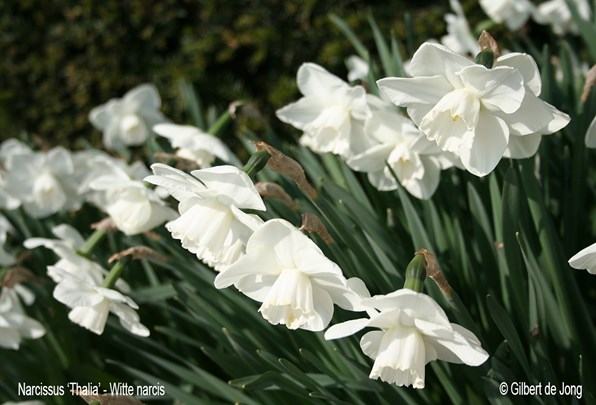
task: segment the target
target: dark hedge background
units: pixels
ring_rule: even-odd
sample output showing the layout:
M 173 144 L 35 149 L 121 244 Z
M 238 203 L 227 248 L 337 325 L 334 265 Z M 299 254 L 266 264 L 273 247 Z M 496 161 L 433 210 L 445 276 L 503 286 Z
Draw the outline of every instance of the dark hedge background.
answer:
M 445 32 L 444 14 L 449 8 L 448 1 L 386 1 L 343 0 L 327 1 L 305 0 L 209 0 L 199 1 L 183 0 L 61 1 L 10 0 L 0 2 L 0 48 L 3 54 L 0 69 L 0 139 L 16 136 L 24 130 L 52 145 L 60 143 L 73 146 L 79 137 L 98 145 L 100 135 L 86 120 L 90 109 L 114 97 L 120 97 L 129 89 L 143 82 L 152 82 L 157 85 L 163 100 L 165 114 L 177 123 L 187 122 L 177 83 L 182 78 L 193 84 L 205 105 L 215 105 L 223 110 L 232 100 L 249 99 L 264 113 L 268 114 L 297 97 L 295 73 L 302 62 L 313 61 L 336 73 L 345 75 L 344 59 L 354 52 L 351 45 L 329 19 L 329 13 L 338 14 L 351 26 L 372 52 L 375 48 L 366 13 L 371 10 L 385 37 L 393 30 L 402 42 L 402 48 L 417 45 L 430 37 L 440 38 Z M 404 20 L 406 8 L 411 17 L 411 40 L 408 44 Z

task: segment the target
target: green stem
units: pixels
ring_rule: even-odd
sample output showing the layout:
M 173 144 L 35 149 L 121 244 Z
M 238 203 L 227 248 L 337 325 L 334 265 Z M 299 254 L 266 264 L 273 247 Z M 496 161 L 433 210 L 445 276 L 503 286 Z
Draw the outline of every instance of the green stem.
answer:
M 423 291 L 425 278 L 426 278 L 426 262 L 424 256 L 421 254 L 416 254 L 407 267 L 405 277 L 404 287 L 420 293 Z
M 243 168 L 243 171 L 251 177 L 264 168 L 271 155 L 265 150 L 255 152 L 250 158 Z
M 229 112 L 224 112 L 218 119 L 207 131 L 209 134 L 216 135 L 218 134 L 231 118 Z
M 109 274 L 104 280 L 102 287 L 110 289 L 113 288 L 116 282 L 119 278 L 122 272 L 131 259 L 131 256 L 125 256 L 118 260 L 118 261 L 110 270 Z
M 89 258 L 91 254 L 99 242 L 103 239 L 106 234 L 106 230 L 96 229 L 92 235 L 88 238 L 83 246 L 78 250 L 78 254 L 84 257 Z

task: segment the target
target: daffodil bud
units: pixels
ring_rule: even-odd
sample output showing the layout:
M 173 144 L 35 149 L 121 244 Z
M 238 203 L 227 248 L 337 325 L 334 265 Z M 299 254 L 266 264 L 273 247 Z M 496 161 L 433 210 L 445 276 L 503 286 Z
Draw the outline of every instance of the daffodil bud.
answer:
M 423 291 L 424 283 L 426 276 L 426 262 L 425 258 L 423 254 L 417 252 L 414 257 L 408 265 L 406 269 L 406 273 L 405 277 L 404 288 L 410 289 L 419 293 Z
M 483 50 L 476 55 L 475 60 L 476 63 L 484 66 L 489 69 L 493 68 L 494 60 L 494 53 L 490 50 Z

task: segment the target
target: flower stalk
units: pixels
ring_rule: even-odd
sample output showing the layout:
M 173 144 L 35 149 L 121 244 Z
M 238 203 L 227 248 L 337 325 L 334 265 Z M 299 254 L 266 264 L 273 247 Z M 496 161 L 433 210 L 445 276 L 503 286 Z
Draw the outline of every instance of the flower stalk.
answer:
M 105 237 L 106 233 L 106 229 L 96 229 L 92 235 L 86 240 L 84 245 L 79 249 L 77 253 L 81 256 L 88 258 L 92 255 L 91 254 L 95 248 L 101 241 Z
M 110 270 L 109 274 L 107 275 L 102 284 L 102 287 L 112 289 L 122 273 L 127 264 L 132 260 L 132 256 L 123 256 Z

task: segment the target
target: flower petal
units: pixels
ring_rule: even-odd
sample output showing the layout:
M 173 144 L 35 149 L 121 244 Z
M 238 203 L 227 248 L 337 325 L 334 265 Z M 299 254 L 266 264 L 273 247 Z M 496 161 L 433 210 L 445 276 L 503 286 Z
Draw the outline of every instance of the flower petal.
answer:
M 215 287 L 219 289 L 227 287 L 238 282 L 246 276 L 255 275 L 262 275 L 264 276 L 273 275 L 277 276 L 282 270 L 277 262 L 275 257 L 272 253 L 271 248 L 264 244 L 256 247 L 251 247 L 244 256 L 240 257 L 239 259 L 217 275 L 214 281 Z M 248 279 L 242 284 L 243 288 L 255 290 L 259 287 L 247 284 L 248 280 L 253 280 L 259 284 L 266 282 L 275 281 L 274 279 L 257 277 Z
M 444 76 L 453 87 L 461 87 L 461 81 L 456 73 L 468 66 L 473 65 L 473 62 L 462 56 L 455 53 L 446 47 L 442 45 L 434 43 L 426 42 L 415 52 L 412 58 L 409 69 L 413 77 L 422 76 Z
M 533 156 L 538 150 L 541 141 L 542 135 L 538 133 L 536 134 L 532 134 L 521 136 L 516 136 L 514 135 L 510 136 L 508 146 L 503 156 L 509 158 L 519 159 L 526 158 Z
M 311 126 L 313 122 L 315 122 L 327 105 L 322 103 L 319 99 L 312 97 L 303 97 L 297 101 L 289 104 L 277 110 L 276 115 L 281 121 L 289 124 L 298 129 L 305 130 Z
M 80 282 L 74 280 L 73 278 L 67 277 L 57 284 L 53 292 L 53 295 L 55 299 L 70 307 L 89 307 L 97 305 L 104 301 L 106 299 L 94 289 Z
M 297 84 L 300 91 L 303 95 L 308 96 L 312 95 L 317 97 L 326 98 L 328 97 L 330 88 L 349 88 L 348 84 L 336 76 L 330 73 L 322 67 L 313 63 L 304 63 L 299 67 L 297 74 Z
M 409 106 L 417 104 L 432 104 L 436 103 L 446 94 L 453 90 L 453 86 L 442 76 L 434 76 L 430 77 L 400 78 L 391 77 L 378 80 L 377 84 L 382 93 L 393 103 L 399 106 Z
M 507 147 L 509 138 L 508 126 L 499 118 L 494 116 L 487 111 L 481 110 L 479 119 L 472 142 L 470 147 L 462 147 L 459 153 L 462 163 L 469 172 L 480 177 L 484 176 L 491 172 L 497 165 L 501 159 Z
M 68 316 L 71 321 L 99 335 L 103 333 L 109 312 L 109 302 L 106 300 L 95 306 L 87 306 L 75 307 L 69 312 Z
M 326 340 L 331 340 L 345 337 L 354 334 L 359 331 L 368 326 L 369 319 L 365 318 L 356 319 L 333 325 L 325 332 L 324 336 Z
M 161 102 L 157 88 L 152 84 L 143 84 L 136 87 L 127 92 L 123 98 L 123 103 L 134 105 L 137 109 L 137 111 L 150 110 L 156 110 L 160 108 Z
M 524 84 L 535 96 L 539 96 L 541 92 L 541 85 L 542 83 L 538 67 L 534 59 L 529 54 L 513 52 L 501 56 L 494 62 L 494 67 L 501 66 L 507 66 L 515 68 L 520 72 L 524 80 Z
M 376 330 L 368 332 L 361 337 L 360 344 L 361 348 L 364 354 L 373 359 L 376 359 L 381 343 L 382 339 L 386 331 Z
M 522 76 L 516 69 L 504 66 L 488 69 L 481 65 L 473 65 L 463 69 L 460 73 L 461 79 L 465 86 L 468 86 L 476 91 L 481 100 L 483 105 L 492 110 L 497 110 L 509 114 L 514 112 L 519 109 L 525 94 L 525 89 Z
M 244 172 L 236 167 L 228 165 L 224 165 L 215 167 L 192 171 L 191 174 L 207 186 L 208 189 L 217 190 L 219 200 L 229 205 L 234 205 L 240 208 L 260 210 L 264 211 L 266 209 L 264 204 L 250 177 Z
M 570 266 L 576 269 L 584 269 L 588 270 L 592 274 L 596 274 L 596 242 L 578 252 L 572 257 L 568 261 Z
M 456 324 L 451 324 L 452 330 L 450 333 L 443 329 L 444 333 L 438 336 L 431 336 L 425 335 L 424 339 L 426 343 L 430 343 L 436 351 L 437 359 L 454 363 L 462 363 L 472 366 L 478 366 L 482 364 L 488 359 L 489 355 L 481 346 L 476 336 L 466 329 Z
M 519 135 L 525 135 L 539 132 L 542 133 L 541 130 L 547 128 L 554 119 L 554 108 L 537 97 L 528 92 L 524 98 L 522 104 L 518 110 L 510 114 L 499 114 L 499 117 L 505 121 L 509 127 L 512 134 Z M 560 117 L 557 123 L 562 123 L 563 117 Z

